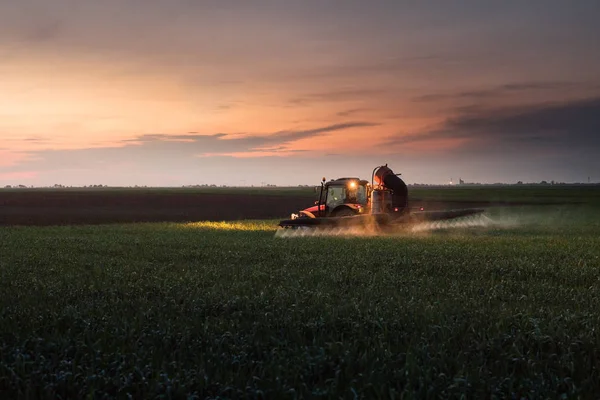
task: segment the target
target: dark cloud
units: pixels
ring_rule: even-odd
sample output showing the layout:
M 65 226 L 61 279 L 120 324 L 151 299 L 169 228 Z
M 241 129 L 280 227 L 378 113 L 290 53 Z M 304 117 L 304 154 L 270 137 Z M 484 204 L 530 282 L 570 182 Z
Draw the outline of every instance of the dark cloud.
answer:
M 505 151 L 511 153 L 527 151 L 536 152 L 550 151 L 565 154 L 579 154 L 587 157 L 596 155 L 600 150 L 600 97 L 564 103 L 541 104 L 531 107 L 505 109 L 468 113 L 449 119 L 438 129 L 428 132 L 397 137 L 388 142 L 388 145 L 399 146 L 410 143 L 433 141 L 439 139 L 466 139 L 468 143 L 463 146 L 463 150 L 470 151 L 474 150 L 492 152 Z
M 283 145 L 298 140 L 317 136 L 326 133 L 345 130 L 355 128 L 377 126 L 377 123 L 367 122 L 348 122 L 346 123 L 335 124 L 313 129 L 305 130 L 292 130 L 280 131 L 269 135 L 241 134 L 234 135 L 232 134 L 218 133 L 210 135 L 193 134 L 179 135 L 157 134 L 150 134 L 142 135 L 136 138 L 123 140 L 124 143 L 175 142 L 181 142 L 201 144 L 202 145 L 210 143 L 219 143 L 224 146 L 215 146 L 233 151 L 250 151 L 257 147 L 270 146 L 270 147 Z
M 273 141 L 281 141 L 288 142 L 319 135 L 325 133 L 344 130 L 354 128 L 367 127 L 371 127 L 379 125 L 378 123 L 368 122 L 350 122 L 346 123 L 335 124 L 311 130 L 287 131 L 282 131 L 267 137 L 258 137 L 264 140 Z
M 476 90 L 462 91 L 455 93 L 437 93 L 421 95 L 413 98 L 413 102 L 433 102 L 445 100 L 454 100 L 458 99 L 471 100 L 478 100 L 486 98 L 493 98 L 509 94 L 513 94 L 522 92 L 526 92 L 563 89 L 575 87 L 579 83 L 569 82 L 525 82 L 523 83 L 518 83 L 506 84 L 486 89 Z
M 9 139 L 9 140 L 22 142 L 37 143 L 45 143 L 49 142 L 49 140 L 45 138 L 37 137 L 25 137 L 27 138 L 19 139 Z

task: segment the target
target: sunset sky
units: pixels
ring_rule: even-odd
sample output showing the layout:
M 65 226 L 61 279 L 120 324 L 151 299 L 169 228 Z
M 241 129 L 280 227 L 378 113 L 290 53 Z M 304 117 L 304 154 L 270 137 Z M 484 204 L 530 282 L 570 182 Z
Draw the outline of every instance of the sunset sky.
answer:
M 429 1 L 425 2 L 334 0 L 211 1 L 191 0 L 19 0 L 0 3 L 0 185 L 87 185 L 92 184 L 170 186 L 210 183 L 231 185 L 290 184 L 318 184 L 321 177 L 358 176 L 367 179 L 374 167 L 386 162 L 409 183 L 446 183 L 449 179 L 482 182 L 555 181 L 600 181 L 600 1 Z

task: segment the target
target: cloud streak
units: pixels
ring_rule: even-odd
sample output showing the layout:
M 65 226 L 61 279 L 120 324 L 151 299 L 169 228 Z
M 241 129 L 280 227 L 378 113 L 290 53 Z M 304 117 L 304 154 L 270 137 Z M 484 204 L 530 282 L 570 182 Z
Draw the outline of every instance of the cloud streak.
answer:
M 219 133 L 206 135 L 194 134 L 169 135 L 165 134 L 148 134 L 121 141 L 121 146 L 102 147 L 66 150 L 43 150 L 27 153 L 27 158 L 16 164 L 0 165 L 0 172 L 8 173 L 26 170 L 35 170 L 39 169 L 50 170 L 78 168 L 85 169 L 96 168 L 123 163 L 136 163 L 140 165 L 146 165 L 150 163 L 163 163 L 170 166 L 186 164 L 190 159 L 212 157 L 251 157 L 301 154 L 306 149 L 294 149 L 293 145 L 295 141 L 319 137 L 331 133 L 376 126 L 374 122 L 356 121 L 323 126 L 311 129 L 291 130 L 281 131 L 266 135 L 248 134 L 244 135 Z
M 355 109 L 350 109 L 342 111 L 336 113 L 337 116 L 343 117 L 347 117 L 349 116 L 367 112 L 371 110 L 372 109 L 366 108 L 353 108 Z
M 333 91 L 308 94 L 293 98 L 288 102 L 294 105 L 307 105 L 319 103 L 336 102 L 344 102 L 354 100 L 364 100 L 374 96 L 380 96 L 389 92 L 385 89 L 367 88 L 354 88 L 352 89 L 348 89 Z
M 174 135 L 160 134 L 150 134 L 142 135 L 136 138 L 123 140 L 127 145 L 136 144 L 157 145 L 161 146 L 176 143 L 184 143 L 189 148 L 206 149 L 202 154 L 207 155 L 225 154 L 247 152 L 259 152 L 265 150 L 272 152 L 286 151 L 293 152 L 288 146 L 296 141 L 321 136 L 325 134 L 357 128 L 373 127 L 380 124 L 372 122 L 346 122 L 312 129 L 279 131 L 269 135 L 245 134 L 231 134 L 219 133 L 207 135 L 197 134 Z
M 564 89 L 576 87 L 579 83 L 571 82 L 525 82 L 521 83 L 512 83 L 500 85 L 492 88 L 476 90 L 461 91 L 454 93 L 437 93 L 421 95 L 413 98 L 413 102 L 424 103 L 435 102 L 445 100 L 478 100 L 492 98 L 514 94 L 520 94 L 524 92 L 545 91 Z

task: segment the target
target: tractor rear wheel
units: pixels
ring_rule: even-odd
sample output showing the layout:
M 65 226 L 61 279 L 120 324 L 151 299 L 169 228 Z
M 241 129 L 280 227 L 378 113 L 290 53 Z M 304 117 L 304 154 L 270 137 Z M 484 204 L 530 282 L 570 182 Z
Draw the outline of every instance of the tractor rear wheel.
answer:
M 333 212 L 332 217 L 343 217 L 352 216 L 356 215 L 356 212 L 347 207 L 344 207 L 340 209 Z

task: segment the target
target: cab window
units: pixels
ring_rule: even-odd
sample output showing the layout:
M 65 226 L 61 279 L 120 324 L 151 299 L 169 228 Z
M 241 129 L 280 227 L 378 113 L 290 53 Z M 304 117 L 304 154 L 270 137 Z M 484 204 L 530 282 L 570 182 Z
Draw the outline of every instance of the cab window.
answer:
M 356 188 L 348 190 L 346 201 L 349 203 L 353 203 L 357 204 L 366 205 L 367 201 L 367 190 L 366 186 L 362 185 L 358 185 Z
M 344 203 L 346 198 L 346 188 L 342 186 L 329 186 L 327 194 L 327 201 L 326 203 L 328 207 L 334 208 L 339 205 Z

